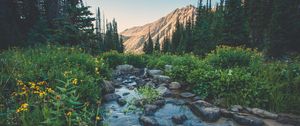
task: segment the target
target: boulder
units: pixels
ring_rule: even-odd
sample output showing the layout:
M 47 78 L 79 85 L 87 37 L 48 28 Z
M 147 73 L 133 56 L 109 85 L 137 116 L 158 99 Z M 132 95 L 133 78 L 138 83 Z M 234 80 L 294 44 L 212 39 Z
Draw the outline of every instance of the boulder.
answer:
M 225 109 L 220 109 L 221 116 L 222 116 L 226 118 L 232 118 L 234 114 L 234 112 L 229 111 Z
M 118 65 L 116 68 L 117 71 L 123 73 L 129 72 L 133 70 L 134 67 L 131 65 L 125 64 L 123 65 Z
M 171 118 L 174 123 L 177 124 L 183 124 L 187 119 L 186 115 L 173 115 L 175 116 L 171 116 L 173 117 Z
M 184 92 L 179 95 L 183 98 L 191 98 L 195 97 L 195 94 L 188 92 Z
M 205 120 L 209 122 L 214 122 L 218 120 L 221 116 L 220 109 L 216 107 L 214 107 L 210 104 L 204 101 L 200 100 L 192 103 L 190 103 L 190 107 L 193 113 L 194 113 L 198 116 L 200 116 Z
M 120 97 L 121 99 L 121 96 L 114 93 L 110 93 L 112 94 L 108 94 L 104 95 L 103 99 L 104 97 L 104 101 L 106 101 L 106 102 L 118 100 Z
M 243 110 L 243 107 L 240 105 L 233 105 L 232 107 L 231 105 L 230 111 L 235 112 L 239 112 Z
M 165 100 L 161 99 L 159 100 L 157 100 L 153 103 L 159 107 L 161 107 L 165 105 Z
M 198 96 L 195 97 L 191 100 L 195 101 L 202 100 L 202 98 Z
M 139 119 L 140 123 L 144 126 L 159 126 L 159 125 L 158 121 L 154 118 L 145 116 L 141 116 Z
M 163 71 L 159 70 L 149 70 L 147 71 L 149 75 L 153 77 L 157 75 L 162 75 L 163 73 Z
M 105 94 L 114 93 L 115 89 L 113 83 L 114 82 L 104 80 L 102 84 L 102 92 Z
M 263 120 L 260 119 L 253 116 L 247 115 L 249 116 L 237 115 L 239 114 L 235 114 L 234 113 L 233 118 L 237 123 L 241 125 L 254 126 L 263 126 L 264 124 Z
M 201 107 L 213 107 L 213 105 L 207 102 L 202 100 L 199 100 L 192 103 L 193 104 L 194 104 Z
M 161 95 L 164 97 L 168 97 L 172 96 L 172 92 L 166 87 L 164 86 L 160 86 L 157 88 L 156 89 L 159 93 Z
M 163 83 L 168 82 L 172 79 L 168 76 L 160 75 L 156 75 L 153 77 L 154 79 L 155 80 L 159 83 Z
M 252 113 L 258 116 L 264 118 L 275 119 L 279 116 L 276 114 L 272 113 L 265 110 L 264 110 L 257 108 L 253 108 L 251 111 Z
M 289 114 L 279 114 L 277 118 L 277 122 L 284 123 L 285 124 L 289 124 L 297 126 L 300 126 L 300 116 L 293 115 Z
M 154 82 L 150 81 L 146 83 L 145 86 L 152 87 L 150 88 L 155 88 L 156 86 Z
M 169 84 L 169 88 L 172 90 L 177 90 L 181 88 L 181 84 L 178 82 L 173 82 Z
M 125 99 L 119 98 L 117 101 L 117 103 L 121 106 L 123 106 L 127 104 L 127 101 Z
M 154 115 L 154 113 L 158 110 L 158 106 L 156 105 L 152 105 L 148 104 L 144 106 L 144 111 L 145 115 L 148 115 L 146 116 L 150 115 Z

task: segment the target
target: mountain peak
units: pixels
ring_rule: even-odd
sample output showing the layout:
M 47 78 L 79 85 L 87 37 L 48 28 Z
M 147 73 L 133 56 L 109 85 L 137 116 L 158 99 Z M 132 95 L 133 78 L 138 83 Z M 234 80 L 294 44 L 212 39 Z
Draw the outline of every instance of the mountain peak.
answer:
M 196 8 L 192 5 L 188 5 L 188 6 L 181 8 L 179 8 L 175 10 L 167 15 L 151 23 L 143 25 L 144 26 L 138 26 L 124 30 L 121 34 L 125 38 L 124 42 L 125 50 L 126 52 L 141 53 L 142 53 L 144 43 L 147 41 L 149 30 L 153 40 L 156 40 L 157 36 L 160 36 L 160 42 L 162 46 L 163 39 L 169 34 L 170 35 L 171 35 L 175 29 L 175 26 L 178 18 L 179 22 L 183 23 L 194 16 L 196 12 Z

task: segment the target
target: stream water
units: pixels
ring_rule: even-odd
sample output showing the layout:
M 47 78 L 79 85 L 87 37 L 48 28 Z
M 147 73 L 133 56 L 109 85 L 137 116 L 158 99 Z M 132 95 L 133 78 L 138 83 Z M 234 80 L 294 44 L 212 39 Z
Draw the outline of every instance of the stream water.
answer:
M 132 83 L 134 86 L 136 83 L 134 80 L 129 78 L 129 75 L 127 75 L 127 78 L 123 76 L 121 81 L 126 82 L 125 85 L 123 82 L 120 87 L 115 89 L 115 93 L 119 95 L 128 102 L 125 106 L 121 106 L 115 101 L 105 102 L 102 107 L 105 110 L 103 120 L 103 125 L 116 126 L 141 126 L 139 121 L 139 117 L 144 114 L 143 113 L 142 109 L 136 107 L 132 104 L 134 100 L 140 97 L 137 91 L 136 92 L 136 87 L 130 89 L 127 87 L 132 87 Z M 177 115 L 186 115 L 187 119 L 183 124 L 183 126 L 231 126 L 236 125 L 234 122 L 228 119 L 222 118 L 218 121 L 214 123 L 208 123 L 204 121 L 193 113 L 188 106 L 179 102 L 184 100 L 172 97 L 170 98 L 165 98 L 166 102 L 164 106 L 157 111 L 155 113 L 152 117 L 156 119 L 160 126 L 172 126 L 177 125 L 172 122 L 172 116 Z

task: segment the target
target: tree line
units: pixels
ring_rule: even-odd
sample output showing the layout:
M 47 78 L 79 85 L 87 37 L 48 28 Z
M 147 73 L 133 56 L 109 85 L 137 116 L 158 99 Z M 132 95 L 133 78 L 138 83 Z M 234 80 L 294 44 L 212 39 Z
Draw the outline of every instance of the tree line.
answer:
M 89 7 L 84 5 L 82 0 L 0 0 L 0 42 L 1 44 L 0 49 L 5 49 L 14 46 L 25 46 L 43 43 L 57 43 L 65 45 L 78 46 L 85 48 L 88 52 L 96 54 L 97 53 L 110 50 L 118 50 L 119 52 L 123 52 L 122 38 L 119 35 L 117 29 L 117 23 L 114 19 L 112 22 L 108 22 L 105 18 L 101 16 L 99 7 L 95 18 L 89 9 Z M 96 27 L 92 22 L 96 20 Z
M 269 56 L 280 56 L 289 53 L 299 53 L 300 49 L 300 0 L 219 0 L 215 6 L 212 6 L 211 0 L 199 0 L 197 9 L 196 18 L 192 17 L 183 23 L 179 23 L 179 20 L 177 21 L 176 28 L 172 35 L 165 37 L 162 47 L 160 48 L 160 52 L 179 53 L 193 53 L 199 55 L 204 55 L 214 49 L 218 45 L 243 46 L 252 48 L 256 48 L 267 53 Z M 149 40 L 145 43 L 147 49 L 152 48 Z M 152 53 L 148 51 L 145 53 Z

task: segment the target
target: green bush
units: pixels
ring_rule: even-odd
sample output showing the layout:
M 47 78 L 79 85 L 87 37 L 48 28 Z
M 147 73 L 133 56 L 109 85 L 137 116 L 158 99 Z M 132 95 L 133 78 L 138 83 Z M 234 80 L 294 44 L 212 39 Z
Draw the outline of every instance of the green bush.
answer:
M 106 52 L 100 55 L 101 58 L 108 64 L 110 68 L 114 68 L 118 65 L 123 64 L 125 64 L 125 60 L 126 60 L 123 54 L 119 53 L 116 51 L 109 51 L 111 52 Z
M 99 56 L 99 57 L 104 59 L 109 66 L 110 68 L 114 68 L 118 65 L 125 64 L 129 64 L 139 68 L 145 67 L 147 63 L 148 57 L 146 55 L 130 54 L 122 54 L 115 51 L 112 51 L 104 53 L 103 54 Z
M 36 99 L 36 96 L 29 96 L 25 99 L 23 98 L 26 90 L 30 87 L 27 86 L 22 89 L 18 88 L 18 82 L 36 84 L 39 82 L 47 82 L 47 88 L 50 88 L 54 90 L 58 87 L 64 87 L 65 83 L 58 83 L 57 79 L 65 82 L 72 80 L 78 87 L 76 90 L 78 101 L 84 103 L 88 102 L 94 105 L 101 97 L 101 89 L 100 84 L 103 78 L 110 78 L 110 72 L 103 60 L 94 57 L 88 54 L 84 53 L 82 49 L 78 48 L 55 46 L 49 45 L 47 46 L 42 46 L 33 48 L 17 49 L 13 49 L 5 51 L 0 54 L 0 82 L 1 98 L 0 96 L 1 105 L 4 105 L 5 110 L 1 111 L 6 113 L 6 116 L 13 112 L 14 113 L 17 107 L 21 104 L 30 102 L 30 99 Z M 27 113 L 33 117 L 39 116 L 43 117 L 44 110 L 40 110 L 35 113 Z M 38 90 L 42 95 L 47 93 L 44 87 L 40 86 L 35 90 Z M 37 118 L 35 122 L 39 123 L 46 120 L 37 120 L 42 118 Z M 15 98 L 9 96 L 17 94 Z M 0 122 L 1 123 L 7 124 L 9 122 Z
M 218 46 L 216 49 L 209 54 L 208 55 L 205 59 L 207 62 L 215 67 L 222 68 L 242 67 L 248 67 L 252 64 L 256 64 L 262 61 L 262 54 L 258 53 L 256 50 L 248 49 L 250 48 L 236 47 L 222 46 Z
M 142 100 L 143 100 L 143 103 L 148 104 L 150 104 L 154 102 L 160 98 L 160 95 L 158 91 L 153 88 L 149 86 L 144 86 L 137 89 L 137 90 L 140 95 Z

